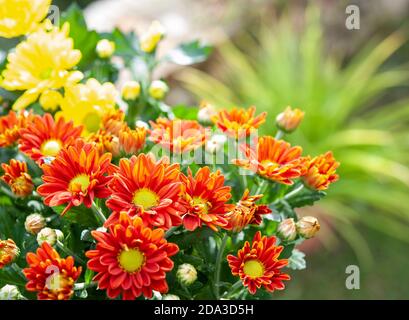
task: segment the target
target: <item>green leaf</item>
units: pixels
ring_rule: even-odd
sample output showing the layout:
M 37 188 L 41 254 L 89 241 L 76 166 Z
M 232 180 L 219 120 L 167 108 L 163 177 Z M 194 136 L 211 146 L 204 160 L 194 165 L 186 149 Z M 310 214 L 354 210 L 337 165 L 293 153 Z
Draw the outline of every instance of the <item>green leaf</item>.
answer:
M 291 256 L 287 267 L 294 270 L 302 270 L 306 268 L 305 254 L 297 249 L 294 249 Z
M 212 51 L 212 46 L 202 45 L 198 40 L 183 44 L 169 52 L 165 57 L 165 60 L 172 62 L 179 65 L 184 65 L 184 66 L 202 62 L 206 60 Z
M 115 43 L 115 55 L 127 57 L 133 57 L 133 56 L 138 54 L 138 51 L 139 45 L 137 41 L 138 40 L 136 36 L 133 32 L 126 34 L 123 33 L 123 32 L 116 28 L 114 30 L 111 35 L 107 35 L 106 37 Z
M 90 227 L 95 227 L 99 226 L 98 222 L 96 219 L 94 214 L 91 209 L 86 208 L 86 207 L 82 205 L 77 207 L 73 207 L 62 217 L 65 219 L 73 223 L 77 223 L 83 226 Z M 53 207 L 53 210 L 60 215 L 65 208 L 65 206 L 55 206 L 57 207 Z
M 89 31 L 81 9 L 74 2 L 69 8 L 61 17 L 61 23 L 69 22 L 70 26 L 70 37 L 73 39 L 75 48 L 81 50 L 82 57 L 78 67 L 86 69 L 95 59 L 97 59 L 97 55 L 95 50 L 97 43 L 100 39 L 100 37 L 96 31 Z
M 304 189 L 289 199 L 287 199 L 287 201 L 290 205 L 293 208 L 297 208 L 306 206 L 310 206 L 314 204 L 314 202 L 318 201 L 323 198 L 326 194 L 326 192 L 322 191 L 311 190 L 304 188 Z
M 179 105 L 172 107 L 172 110 L 176 118 L 188 120 L 197 120 L 197 116 L 198 108 L 193 106 Z

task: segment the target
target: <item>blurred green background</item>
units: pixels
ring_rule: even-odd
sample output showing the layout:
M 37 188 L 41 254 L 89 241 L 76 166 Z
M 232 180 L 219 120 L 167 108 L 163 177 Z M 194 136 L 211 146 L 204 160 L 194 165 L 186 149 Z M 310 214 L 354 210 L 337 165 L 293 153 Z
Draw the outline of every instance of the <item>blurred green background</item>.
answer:
M 210 0 L 194 1 L 190 0 L 156 1 L 103 0 L 94 2 L 80 1 L 86 7 L 86 16 L 91 26 L 103 32 L 115 23 L 125 29 L 136 29 L 154 19 L 160 20 L 168 29 L 168 37 L 163 46 L 170 46 L 181 39 L 198 37 L 214 44 L 216 50 L 207 62 L 189 69 L 163 68 L 157 76 L 166 78 L 171 84 L 172 92 L 168 99 L 170 104 L 196 104 L 203 98 L 218 107 L 245 106 L 256 105 L 259 111 L 267 111 L 271 120 L 288 105 L 306 110 L 305 120 L 298 132 L 289 138 L 292 143 L 303 145 L 305 152 L 313 155 L 332 150 L 341 164 L 339 182 L 332 186 L 325 201 L 300 213 L 318 216 L 323 228 L 317 239 L 309 241 L 300 249 L 307 253 L 307 270 L 292 272 L 293 278 L 286 290 L 275 295 L 281 299 L 409 299 L 409 201 L 409 94 L 408 90 L 409 78 L 409 1 L 353 1 L 360 8 L 360 30 L 348 30 L 345 26 L 347 1 L 320 1 Z M 345 286 L 346 275 L 345 270 L 348 265 L 360 266 L 360 290 L 347 290 Z M 72 1 L 55 1 L 62 8 Z M 265 134 L 271 133 L 271 126 L 265 126 Z

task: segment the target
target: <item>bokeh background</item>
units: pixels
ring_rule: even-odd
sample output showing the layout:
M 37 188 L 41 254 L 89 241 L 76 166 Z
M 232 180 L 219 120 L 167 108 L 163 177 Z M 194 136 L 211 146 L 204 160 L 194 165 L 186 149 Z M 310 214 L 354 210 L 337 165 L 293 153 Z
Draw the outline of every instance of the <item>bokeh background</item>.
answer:
M 162 67 L 156 74 L 156 78 L 166 78 L 172 89 L 167 102 L 171 104 L 197 105 L 203 98 L 218 107 L 257 105 L 258 110 L 268 111 L 271 120 L 287 105 L 304 109 L 306 113 L 305 120 L 297 133 L 289 138 L 293 142 L 302 145 L 307 153 L 318 154 L 330 149 L 341 162 L 340 181 L 330 188 L 328 197 L 319 206 L 311 207 L 299 213 L 318 216 L 322 226 L 319 236 L 301 248 L 307 255 L 307 270 L 293 272 L 293 278 L 285 291 L 275 294 L 278 299 L 409 299 L 409 90 L 409 0 L 356 0 L 352 2 L 360 8 L 360 30 L 348 30 L 345 26 L 347 1 L 187 0 L 112 0 L 90 1 L 76 1 L 84 7 L 88 25 L 100 31 L 105 31 L 117 26 L 126 31 L 133 30 L 142 31 L 156 18 L 167 28 L 168 36 L 160 48 L 159 54 L 183 40 L 200 39 L 213 45 L 215 49 L 209 60 L 192 68 Z M 359 265 L 361 278 L 359 290 L 348 290 L 345 286 L 346 275 L 345 270 L 348 265 Z M 54 1 L 62 9 L 73 1 Z M 264 133 L 268 134 L 272 127 L 267 125 Z

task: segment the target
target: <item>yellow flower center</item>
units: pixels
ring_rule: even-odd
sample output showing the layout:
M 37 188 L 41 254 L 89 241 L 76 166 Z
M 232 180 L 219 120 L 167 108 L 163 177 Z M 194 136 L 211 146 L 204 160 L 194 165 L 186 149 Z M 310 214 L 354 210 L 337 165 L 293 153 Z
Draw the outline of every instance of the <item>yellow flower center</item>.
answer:
M 96 132 L 99 130 L 101 121 L 101 116 L 96 112 L 89 112 L 91 113 L 87 113 L 83 119 L 83 123 L 88 132 Z
M 154 192 L 149 189 L 145 188 L 143 188 L 136 191 L 133 196 L 133 202 L 135 205 L 143 207 L 144 210 L 148 210 L 158 205 L 159 203 L 159 196 Z
M 51 75 L 53 70 L 51 69 L 53 68 L 48 68 L 44 70 L 40 73 L 39 77 L 43 80 L 49 79 Z
M 57 272 L 56 272 L 47 278 L 46 283 L 46 288 L 55 293 L 65 288 L 70 285 L 70 281 L 65 278 L 64 276 Z
M 145 262 L 145 257 L 143 253 L 136 248 L 132 249 L 128 249 L 121 251 L 119 255 L 118 256 L 118 261 L 120 265 L 126 272 L 131 273 L 138 272 L 144 264 Z
M 90 184 L 90 179 L 88 175 L 84 174 L 80 174 L 72 179 L 69 184 L 69 190 L 74 191 L 79 191 L 78 188 L 79 185 L 81 191 L 84 192 L 85 192 Z
M 207 200 L 203 199 L 199 197 L 193 197 L 193 206 L 196 206 L 200 208 L 200 214 L 208 214 L 209 208 L 209 206 Z
M 258 260 L 249 260 L 244 263 L 243 272 L 248 276 L 252 278 L 256 278 L 261 277 L 264 275 L 264 267 L 262 263 Z
M 62 144 L 59 140 L 51 139 L 46 141 L 41 145 L 41 146 L 40 150 L 43 155 L 47 156 L 51 156 L 53 157 L 57 155 L 60 150 L 62 146 Z

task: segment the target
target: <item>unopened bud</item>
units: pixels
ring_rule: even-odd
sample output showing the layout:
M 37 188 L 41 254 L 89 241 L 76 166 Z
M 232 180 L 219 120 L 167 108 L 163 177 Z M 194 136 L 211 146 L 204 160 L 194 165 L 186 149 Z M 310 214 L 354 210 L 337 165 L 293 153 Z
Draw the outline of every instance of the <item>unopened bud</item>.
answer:
M 147 53 L 149 53 L 153 52 L 156 48 L 160 40 L 164 37 L 165 33 L 165 29 L 162 24 L 158 21 L 153 21 L 147 32 L 141 36 L 140 40 L 140 44 L 141 50 Z
M 135 100 L 140 96 L 141 88 L 140 83 L 136 81 L 129 81 L 125 82 L 122 88 L 121 95 L 122 93 L 122 98 L 125 100 L 131 100 L 129 101 Z
M 162 296 L 162 300 L 180 300 L 180 297 L 176 295 L 172 294 L 166 294 Z
M 115 51 L 115 43 L 112 41 L 105 39 L 103 39 L 97 42 L 96 51 L 99 57 L 104 59 L 109 58 L 112 56 Z
M 320 230 L 320 225 L 317 219 L 317 218 L 310 216 L 305 216 L 300 219 L 296 224 L 296 226 L 298 234 L 307 239 L 314 237 L 316 233 Z
M 142 128 L 149 129 L 149 126 L 147 122 L 141 120 L 137 120 L 135 123 L 135 127 L 138 128 Z
M 304 115 L 304 112 L 299 109 L 292 109 L 291 107 L 287 107 L 285 110 L 276 117 L 276 124 L 279 129 L 285 132 L 290 133 L 297 129 L 297 128 L 303 119 Z
M 155 99 L 158 100 L 162 100 L 165 96 L 169 90 L 169 88 L 167 84 L 163 81 L 159 80 L 156 80 L 152 82 L 149 88 L 149 95 Z
M 21 300 L 23 297 L 20 292 L 17 286 L 13 285 L 8 285 L 8 284 L 0 288 L 0 300 Z
M 0 270 L 5 266 L 10 264 L 17 258 L 20 253 L 20 251 L 15 242 L 11 239 L 6 239 L 8 240 L 0 240 Z
M 194 283 L 197 279 L 197 271 L 193 265 L 187 263 L 183 263 L 185 264 L 180 265 L 177 271 L 177 277 L 180 282 L 185 285 L 190 285 Z
M 215 153 L 221 149 L 222 149 L 227 140 L 227 138 L 225 135 L 221 134 L 215 134 L 217 135 L 213 135 L 206 143 L 206 145 L 205 147 L 206 151 L 212 154 Z
M 47 242 L 50 246 L 54 246 L 56 243 L 58 239 L 57 238 L 57 234 L 56 230 L 48 227 L 44 228 L 37 234 L 37 242 L 39 246 L 41 246 L 43 242 Z
M 41 214 L 35 213 L 28 215 L 25 221 L 25 227 L 26 231 L 32 234 L 36 234 L 40 232 L 40 230 L 44 228 L 46 226 L 46 222 L 44 218 Z
M 280 223 L 277 229 L 277 234 L 282 240 L 291 241 L 295 239 L 297 235 L 296 225 L 293 218 L 289 218 L 280 222 Z
M 197 115 L 197 118 L 199 122 L 205 125 L 208 125 L 212 123 L 211 117 L 212 118 L 216 113 L 216 111 L 214 106 L 206 102 L 202 102 L 200 106 L 200 108 Z

